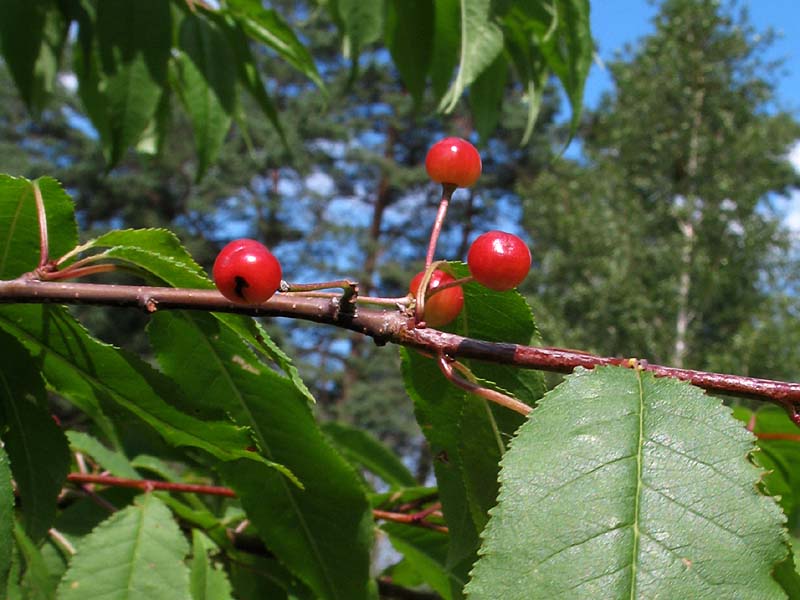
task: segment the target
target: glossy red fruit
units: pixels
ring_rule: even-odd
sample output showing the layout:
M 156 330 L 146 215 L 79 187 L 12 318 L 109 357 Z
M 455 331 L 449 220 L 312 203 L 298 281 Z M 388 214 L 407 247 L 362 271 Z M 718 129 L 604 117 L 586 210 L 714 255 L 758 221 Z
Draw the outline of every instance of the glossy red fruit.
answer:
M 427 172 L 432 180 L 438 183 L 455 185 L 464 188 L 472 186 L 479 178 L 482 168 L 481 158 L 476 148 L 469 142 L 463 139 L 455 137 L 448 137 L 434 144 L 428 152 L 425 163 Z
M 463 308 L 464 296 L 461 286 L 454 286 L 425 299 L 424 308 L 424 320 L 428 326 L 437 327 L 445 325 L 453 321 Z M 432 274 L 428 288 L 430 290 L 455 280 L 451 275 L 436 269 Z M 412 280 L 409 287 L 411 294 L 416 295 L 424 275 L 424 271 L 417 274 Z
M 500 231 L 489 231 L 476 238 L 469 249 L 467 260 L 472 277 L 478 282 L 488 288 L 497 291 L 506 291 L 518 286 L 525 278 L 530 270 L 531 262 L 531 254 L 529 248 L 522 239 L 514 235 Z
M 213 268 L 213 278 L 217 288 L 225 297 L 233 302 L 245 304 L 259 304 L 264 302 L 274 294 L 280 285 L 282 274 L 280 263 L 264 245 L 252 239 L 237 239 L 226 245 L 220 252 L 215 261 Z

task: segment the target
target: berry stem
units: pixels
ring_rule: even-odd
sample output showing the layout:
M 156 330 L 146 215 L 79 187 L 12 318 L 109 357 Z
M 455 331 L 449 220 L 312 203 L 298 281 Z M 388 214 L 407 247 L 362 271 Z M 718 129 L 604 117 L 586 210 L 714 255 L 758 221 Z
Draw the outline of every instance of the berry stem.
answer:
M 415 294 L 416 301 L 415 310 L 415 319 L 418 324 L 423 321 L 425 303 L 428 289 L 433 273 L 440 265 L 445 264 L 446 261 L 436 261 L 426 265 L 425 273 L 420 282 Z
M 474 280 L 473 276 L 468 276 L 443 284 L 441 284 L 435 288 L 431 289 L 427 295 L 428 299 L 438 293 L 449 288 L 460 286 L 466 283 L 468 283 Z
M 48 230 L 46 210 L 44 204 L 43 198 L 37 181 L 33 181 L 33 189 L 39 227 L 40 237 L 40 254 L 39 269 L 43 269 L 49 263 L 49 251 Z
M 362 296 L 358 295 L 355 299 L 355 303 L 364 304 L 390 306 L 395 307 L 400 306 L 404 307 L 410 305 L 410 300 L 409 296 L 397 297 L 384 297 Z M 305 291 L 307 292 L 288 292 L 293 296 L 315 298 L 320 298 L 337 299 L 343 296 L 335 292 Z
M 438 240 L 451 197 L 457 186 L 450 184 L 442 184 L 442 196 L 432 230 L 427 251 L 425 265 L 427 269 L 433 261 Z
M 470 373 L 468 369 L 445 354 L 440 354 L 438 358 L 438 362 L 440 369 L 445 376 L 457 386 L 468 392 L 475 394 L 495 403 L 526 416 L 532 411 L 531 407 L 509 396 L 482 386 L 462 378 L 454 371 L 454 365 L 463 372 Z
M 286 293 L 297 292 L 306 292 L 334 288 L 341 288 L 343 291 L 339 301 L 339 310 L 345 314 L 351 314 L 354 312 L 356 303 L 358 298 L 359 285 L 357 281 L 346 279 L 342 279 L 325 282 L 299 284 L 282 281 L 279 290 Z

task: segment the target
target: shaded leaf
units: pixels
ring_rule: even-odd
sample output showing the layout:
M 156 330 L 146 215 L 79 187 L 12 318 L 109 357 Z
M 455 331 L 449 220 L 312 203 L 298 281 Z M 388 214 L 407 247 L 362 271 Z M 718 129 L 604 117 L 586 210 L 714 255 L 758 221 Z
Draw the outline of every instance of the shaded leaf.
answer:
M 384 4 L 382 0 L 374 0 L 366 3 L 361 0 L 332 0 L 331 5 L 336 12 L 337 20 L 341 25 L 345 39 L 345 56 L 351 60 L 355 69 L 360 52 L 364 47 L 378 39 L 382 32 Z
M 381 478 L 384 482 L 393 487 L 399 488 L 412 487 L 417 483 L 414 477 L 394 452 L 387 448 L 371 435 L 365 431 L 337 422 L 328 422 L 323 425 L 322 429 L 346 458 L 355 464 L 364 468 Z
M 82 541 L 58 589 L 59 600 L 102 598 L 110 600 L 181 600 L 190 598 L 188 572 L 182 561 L 190 548 L 167 507 L 151 493 L 137 496 L 133 504 L 114 514 L 96 528 Z
M 301 490 L 262 466 L 253 467 L 243 461 L 219 466 L 218 470 L 229 485 L 235 489 L 250 519 L 269 549 L 294 573 L 309 585 L 318 597 L 353 600 L 366 597 L 370 547 L 372 539 L 372 518 L 363 488 L 355 472 L 327 443 L 315 421 L 305 398 L 291 382 L 263 364 L 241 338 L 210 315 L 188 311 L 155 314 L 148 331 L 162 369 L 178 381 L 188 396 L 196 400 L 198 409 L 208 416 L 226 412 L 238 423 L 252 429 L 257 450 L 270 460 L 286 462 L 305 487 Z
M 460 0 L 435 0 L 434 5 L 434 25 L 433 48 L 430 68 L 431 84 L 435 99 L 439 100 L 444 96 L 450 86 L 454 71 L 458 63 L 460 31 Z
M 458 575 L 450 571 L 446 565 L 447 559 L 448 535 L 428 529 L 388 522 L 381 525 L 381 529 L 387 533 L 394 548 L 403 555 L 408 567 L 414 570 L 424 582 L 429 585 L 446 600 L 452 599 L 451 587 L 461 589 L 466 583 L 466 579 L 460 579 Z
M 197 179 L 202 178 L 209 164 L 216 160 L 224 139 L 230 127 L 236 104 L 236 71 L 230 67 L 236 61 L 226 35 L 213 21 L 191 14 L 182 19 L 179 35 L 179 47 L 182 52 L 177 56 L 178 91 L 189 115 L 192 126 L 198 158 Z
M 26 600 L 53 600 L 55 596 L 55 584 L 39 549 L 25 533 L 21 525 L 15 521 L 14 526 L 14 533 L 16 545 L 23 560 L 25 568 L 22 581 L 19 588 Z M 8 584 L 12 585 L 11 579 Z
M 428 72 L 431 63 L 434 44 L 434 29 L 435 9 L 433 0 L 389 0 L 387 4 L 386 33 L 386 44 L 402 81 L 413 97 L 416 105 L 420 105 L 424 94 Z M 411 30 L 414 35 L 408 35 Z
M 0 331 L 0 346 L 3 350 L 3 359 L 0 365 L 0 412 L 5 418 L 5 424 L 8 428 L 3 438 L 19 493 L 22 510 L 22 520 L 27 534 L 34 543 L 40 543 L 55 519 L 57 498 L 68 473 L 70 457 L 66 439 L 46 408 L 45 387 L 35 361 L 19 342 L 4 331 Z
M 659 596 L 694 599 L 728 597 L 768 599 L 784 597 L 771 575 L 772 566 L 786 554 L 782 536 L 783 516 L 772 500 L 757 493 L 758 470 L 746 458 L 753 447 L 752 437 L 719 401 L 685 383 L 635 370 L 609 367 L 577 372 L 545 397 L 515 438 L 502 463 L 500 496 L 484 534 L 484 542 L 467 591 L 471 598 L 643 598 Z
M 115 451 L 108 448 L 95 438 L 85 433 L 77 431 L 68 431 L 66 435 L 69 441 L 69 445 L 73 450 L 85 454 L 95 460 L 104 470 L 117 477 L 136 479 L 140 478 L 136 470 L 132 467 L 130 462 L 124 454 Z
M 54 0 L 40 0 L 36 2 L 30 2 L 26 0 L 3 0 L 0 4 L 0 45 L 4 60 L 29 111 L 37 115 L 41 112 L 48 98 L 52 94 L 61 54 L 66 37 L 68 24 Z
M 488 511 L 496 502 L 498 464 L 507 443 L 524 420 L 521 415 L 488 403 L 483 399 L 466 393 L 444 378 L 435 361 L 403 348 L 403 374 L 406 387 L 414 403 L 417 419 L 430 445 L 444 515 L 450 531 L 450 545 L 447 566 L 459 579 L 464 579 L 475 558 L 480 541 L 478 537 L 488 518 Z M 494 292 L 474 283 L 463 285 L 466 304 L 453 329 L 457 332 L 481 339 L 526 344 L 538 341 L 538 335 L 530 309 L 518 292 Z M 545 392 L 541 373 L 499 365 L 475 362 L 469 363 L 473 373 L 486 381 L 487 386 L 498 387 L 531 405 Z M 451 262 L 448 267 L 457 278 L 467 275 L 467 266 Z
M 97 5 L 95 34 L 101 75 L 97 76 L 96 89 L 105 104 L 106 118 L 104 123 L 94 123 L 98 130 L 109 137 L 103 140 L 108 161 L 112 167 L 119 162 L 127 148 L 135 144 L 154 116 L 167 80 L 167 66 L 172 45 L 170 5 L 160 0 L 140 0 L 134 3 L 123 0 L 105 0 Z
M 496 128 L 502 113 L 502 105 L 506 90 L 506 84 L 509 72 L 509 66 L 505 56 L 501 54 L 496 58 L 494 62 L 479 75 L 470 88 L 469 97 L 469 102 L 475 128 L 482 140 L 486 140 Z
M 193 539 L 193 556 L 191 564 L 190 581 L 192 600 L 227 600 L 232 599 L 231 592 L 231 587 L 224 570 L 211 564 L 208 555 L 209 551 L 213 549 L 212 543 L 198 529 L 193 529 L 192 533 Z
M 50 256 L 55 259 L 73 248 L 77 242 L 77 228 L 74 218 L 74 204 L 55 179 L 45 177 L 32 181 L 23 178 L 0 174 L 0 279 L 11 279 L 30 271 L 38 267 L 40 256 L 40 237 L 34 190 L 34 185 L 39 187 L 47 215 L 47 225 Z
M 14 498 L 14 494 L 8 456 L 0 442 L 0 590 L 6 590 L 8 586 L 9 576 L 11 569 L 13 557 Z
M 109 402 L 137 417 L 155 429 L 162 437 L 173 445 L 195 447 L 206 451 L 221 460 L 231 460 L 244 457 L 253 460 L 264 460 L 245 449 L 252 443 L 247 432 L 228 423 L 202 421 L 180 412 L 163 399 L 169 398 L 171 402 L 180 397 L 180 390 L 170 381 L 136 356 L 92 338 L 80 324 L 61 307 L 34 305 L 0 306 L 0 328 L 15 336 L 41 364 L 42 371 L 49 385 L 93 417 L 102 417 L 101 403 Z

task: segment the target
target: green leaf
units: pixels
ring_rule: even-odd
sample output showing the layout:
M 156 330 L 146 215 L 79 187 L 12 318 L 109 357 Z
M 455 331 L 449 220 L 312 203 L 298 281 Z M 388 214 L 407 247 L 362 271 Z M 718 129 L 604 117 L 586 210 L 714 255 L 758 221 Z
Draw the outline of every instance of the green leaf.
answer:
M 177 56 L 178 91 L 189 115 L 192 125 L 198 158 L 197 179 L 201 179 L 210 163 L 216 160 L 230 126 L 236 105 L 236 71 L 230 67 L 236 62 L 225 33 L 212 21 L 190 13 L 182 20 L 179 35 L 179 46 L 182 52 Z
M 50 572 L 39 549 L 25 533 L 21 525 L 14 522 L 14 534 L 17 547 L 24 560 L 25 570 L 21 586 L 26 600 L 54 600 L 56 587 Z
M 760 450 L 754 454 L 754 460 L 768 472 L 763 478 L 764 486 L 770 495 L 774 496 L 791 520 L 800 508 L 800 475 L 796 466 L 800 463 L 800 444 L 792 437 L 798 434 L 797 426 L 789 419 L 785 411 L 774 406 L 765 406 L 754 413 L 737 409 L 734 414 L 746 422 L 754 417 L 754 426 L 752 430 L 756 435 L 785 435 L 787 439 L 759 439 L 757 443 Z
M 96 40 L 101 72 L 96 82 L 96 90 L 105 102 L 107 118 L 105 123 L 96 123 L 99 133 L 109 136 L 103 140 L 108 162 L 112 167 L 117 164 L 127 149 L 136 143 L 154 116 L 167 81 L 167 67 L 172 45 L 170 4 L 159 0 L 144 0 L 133 2 L 122 0 L 105 0 L 97 4 L 96 27 Z
M 791 538 L 789 546 L 789 552 L 786 558 L 775 566 L 773 573 L 774 578 L 781 586 L 788 598 L 793 599 L 800 598 L 800 574 L 798 567 L 795 550 L 798 544 L 797 538 Z
M 0 4 L 0 47 L 6 64 L 28 110 L 37 115 L 41 112 L 48 98 L 52 93 L 64 42 L 66 38 L 68 25 L 55 0 L 40 0 L 36 2 L 29 2 L 25 0 L 3 0 Z
M 355 67 L 361 50 L 369 44 L 379 39 L 382 32 L 384 5 L 383 0 L 374 0 L 366 3 L 361 0 L 332 0 L 331 5 L 336 10 L 337 21 L 341 24 L 345 40 L 345 56 L 350 59 Z
M 471 85 L 480 74 L 493 63 L 503 48 L 503 34 L 501 29 L 491 18 L 491 0 L 460 0 L 460 41 L 458 70 L 455 79 L 447 92 L 440 102 L 439 109 L 449 113 L 454 109 L 466 88 Z
M 0 174 L 0 279 L 11 279 L 30 271 L 38 267 L 40 256 L 40 238 L 35 196 L 35 185 L 39 188 L 47 215 L 47 224 L 50 257 L 57 258 L 74 247 L 77 242 L 77 228 L 74 218 L 74 205 L 57 181 L 47 176 L 34 181 Z
M 414 477 L 396 455 L 371 435 L 366 432 L 341 423 L 329 422 L 324 424 L 322 428 L 325 433 L 342 453 L 347 458 L 353 463 L 366 469 L 379 477 L 390 486 L 397 488 L 414 487 L 417 483 Z
M 264 8 L 259 0 L 228 0 L 227 5 L 229 12 L 251 38 L 267 45 L 274 49 L 286 61 L 316 84 L 320 89 L 324 90 L 325 86 L 318 72 L 312 56 L 308 50 L 299 40 L 293 30 L 276 11 Z
M 451 588 L 461 589 L 466 584 L 466 579 L 460 579 L 458 575 L 449 570 L 446 564 L 448 543 L 448 535 L 433 530 L 396 523 L 388 523 L 381 524 L 381 529 L 387 533 L 394 548 L 404 556 L 407 566 L 415 570 L 422 580 L 429 585 L 446 600 L 452 599 Z
M 87 455 L 91 457 L 105 470 L 117 477 L 136 479 L 140 478 L 138 472 L 132 467 L 130 462 L 124 454 L 110 449 L 105 446 L 95 438 L 88 434 L 77 431 L 68 431 L 66 435 L 69 441 L 69 445 L 73 450 Z
M 40 362 L 47 383 L 102 424 L 104 420 L 101 403 L 121 408 L 153 427 L 163 438 L 173 445 L 199 448 L 224 461 L 240 458 L 264 460 L 245 449 L 251 444 L 248 432 L 227 423 L 202 421 L 180 412 L 164 400 L 174 402 L 180 398 L 180 390 L 168 379 L 137 357 L 92 338 L 80 324 L 61 307 L 34 305 L 26 306 L 0 306 L 0 328 L 15 336 Z M 112 429 L 104 432 L 114 438 Z M 285 472 L 280 466 L 271 465 Z
M 183 534 L 166 506 L 152 494 L 145 494 L 137 497 L 133 504 L 114 514 L 96 528 L 82 541 L 58 589 L 59 600 L 83 600 L 87 598 L 103 598 L 109 600 L 178 600 L 190 598 L 188 572 L 182 561 L 189 549 Z
M 268 469 L 244 461 L 218 466 L 222 477 L 237 493 L 247 514 L 269 549 L 294 573 L 309 585 L 318 597 L 354 600 L 367 597 L 369 554 L 372 538 L 372 518 L 365 492 L 355 472 L 328 444 L 315 422 L 306 399 L 292 383 L 261 362 L 241 337 L 207 313 L 187 312 L 155 313 L 148 332 L 162 369 L 178 381 L 186 394 L 196 400 L 198 411 L 211 415 L 226 412 L 238 423 L 251 428 L 259 451 L 268 459 L 288 464 L 305 488 L 300 489 Z
M 240 23 L 235 21 L 231 18 L 218 18 L 218 22 L 228 37 L 229 43 L 236 57 L 234 62 L 237 68 L 239 82 L 255 100 L 264 114 L 276 130 L 287 152 L 291 155 L 291 149 L 286 138 L 284 130 L 279 119 L 276 107 L 265 87 L 254 56 L 251 51 L 247 37 Z
M 686 383 L 631 369 L 609 367 L 577 372 L 545 397 L 518 434 L 502 462 L 500 497 L 485 531 L 481 555 L 466 590 L 471 598 L 622 598 L 779 598 L 784 596 L 770 574 L 774 564 L 784 557 L 783 516 L 772 499 L 760 495 L 755 487 L 761 473 L 746 458 L 753 448 L 752 437 L 720 402 Z
M 185 250 L 174 233 L 164 229 L 113 230 L 83 245 L 84 251 L 108 247 L 104 255 L 128 266 L 145 272 L 159 284 L 165 284 L 177 287 L 212 289 L 213 285 L 202 269 Z M 314 402 L 313 396 L 302 381 L 291 359 L 269 337 L 264 329 L 252 318 L 218 312 L 215 317 L 245 339 L 260 352 L 276 363 L 310 401 Z
M 550 39 L 540 45 L 541 51 L 544 55 L 548 65 L 560 80 L 567 94 L 572 108 L 571 127 L 574 134 L 580 120 L 585 82 L 592 63 L 594 48 L 590 27 L 590 9 L 589 0 L 557 0 L 557 27 Z
M 214 547 L 204 534 L 197 529 L 193 529 L 193 556 L 191 564 L 190 585 L 193 600 L 232 600 L 231 587 L 224 570 L 214 566 L 210 563 L 208 553 Z
M 3 438 L 20 496 L 24 526 L 28 536 L 37 544 L 44 537 L 55 519 L 57 498 L 66 479 L 69 467 L 69 450 L 64 435 L 47 410 L 45 387 L 35 361 L 19 342 L 4 331 L 0 331 L 0 346 L 3 350 L 3 359 L 0 365 L 0 414 L 4 415 L 8 429 Z
M 402 81 L 413 97 L 416 105 L 420 105 L 424 94 L 427 77 L 432 58 L 434 43 L 435 8 L 433 0 L 389 0 L 387 4 L 386 33 L 386 43 Z M 414 35 L 408 35 L 411 30 Z
M 14 493 L 9 465 L 9 458 L 0 442 L 0 590 L 7 589 L 13 557 L 14 498 Z
M 460 0 L 435 0 L 434 5 L 434 25 L 433 48 L 430 69 L 432 87 L 435 99 L 441 99 L 450 87 L 454 71 L 458 63 L 460 34 Z
M 483 399 L 466 393 L 444 378 L 434 360 L 403 349 L 403 374 L 408 392 L 414 402 L 417 419 L 431 447 L 440 496 L 451 539 L 447 566 L 460 578 L 466 578 L 480 542 L 478 537 L 487 520 L 487 512 L 496 502 L 498 465 L 507 442 L 524 420 L 521 415 L 489 403 Z M 539 341 L 529 306 L 517 292 L 494 292 L 474 283 L 463 285 L 465 306 L 454 327 L 456 332 L 480 339 L 526 344 Z M 474 362 L 468 364 L 475 375 L 484 379 L 488 387 L 498 387 L 532 406 L 544 392 L 542 373 L 499 365 Z M 467 266 L 457 263 L 449 263 L 448 268 L 457 279 L 468 274 Z
M 482 140 L 486 140 L 496 128 L 502 114 L 502 105 L 506 90 L 506 84 L 509 72 L 509 66 L 505 56 L 500 54 L 492 64 L 477 77 L 470 89 L 469 96 L 469 102 L 475 128 Z

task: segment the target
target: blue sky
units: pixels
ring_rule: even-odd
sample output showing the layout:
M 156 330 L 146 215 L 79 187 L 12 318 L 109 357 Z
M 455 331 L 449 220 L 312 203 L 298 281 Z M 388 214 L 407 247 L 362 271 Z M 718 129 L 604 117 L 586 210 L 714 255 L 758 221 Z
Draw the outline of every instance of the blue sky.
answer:
M 591 0 L 591 28 L 598 46 L 599 64 L 593 65 L 586 87 L 585 103 L 588 108 L 595 107 L 602 94 L 611 88 L 611 80 L 601 64 L 613 60 L 616 53 L 624 49 L 625 44 L 632 43 L 653 32 L 652 19 L 658 10 L 649 0 Z M 785 60 L 784 68 L 787 72 L 778 78 L 777 97 L 779 107 L 800 117 L 800 0 L 743 0 L 737 4 L 747 9 L 752 23 L 758 32 L 771 28 L 780 34 L 767 56 L 771 59 L 780 58 Z

